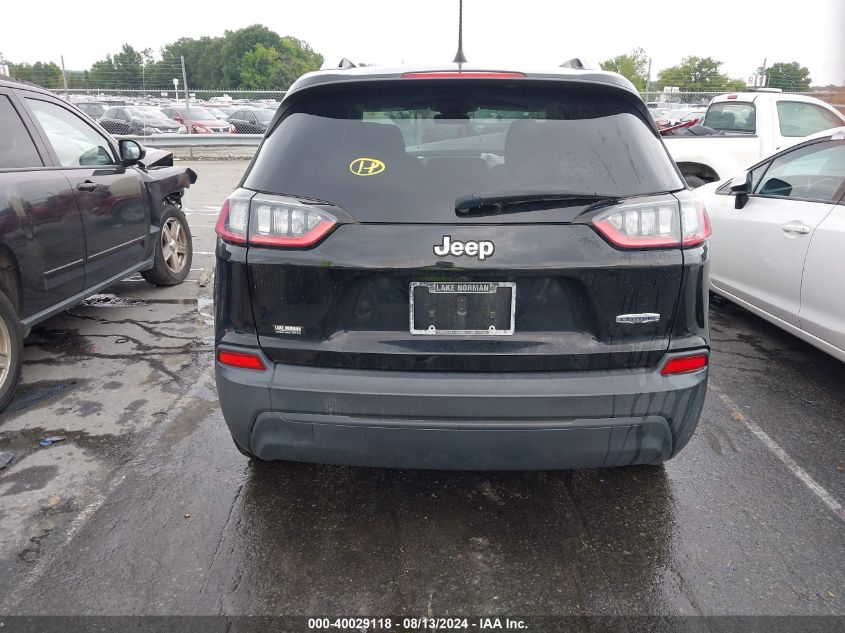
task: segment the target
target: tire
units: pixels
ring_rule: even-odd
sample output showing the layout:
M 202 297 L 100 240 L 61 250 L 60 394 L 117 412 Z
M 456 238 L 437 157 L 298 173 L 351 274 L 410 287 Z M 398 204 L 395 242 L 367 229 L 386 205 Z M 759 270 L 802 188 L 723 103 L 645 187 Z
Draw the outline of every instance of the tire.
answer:
M 23 336 L 17 313 L 15 309 L 3 293 L 0 293 L 0 411 L 2 411 L 11 400 L 20 377 L 23 353 Z
M 700 187 L 708 183 L 700 177 L 690 175 L 691 176 L 685 176 L 685 180 L 688 186 L 693 189 Z
M 192 239 L 187 220 L 183 212 L 175 206 L 166 205 L 160 220 L 161 227 L 155 246 L 154 264 L 153 268 L 140 272 L 144 279 L 155 286 L 170 286 L 182 283 L 189 273 L 192 260 Z M 176 245 L 182 246 L 183 252 L 174 249 Z

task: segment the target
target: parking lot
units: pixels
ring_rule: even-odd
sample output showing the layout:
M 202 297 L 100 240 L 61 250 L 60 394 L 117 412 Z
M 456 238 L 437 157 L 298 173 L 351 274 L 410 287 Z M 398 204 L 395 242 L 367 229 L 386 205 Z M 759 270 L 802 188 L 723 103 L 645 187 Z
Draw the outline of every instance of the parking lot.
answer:
M 134 277 L 39 326 L 27 340 L 22 385 L 0 423 L 0 451 L 13 458 L 0 472 L 0 612 L 11 614 L 290 614 L 400 615 L 493 614 L 550 615 L 845 615 L 845 365 L 748 313 L 719 300 L 710 307 L 713 353 L 709 392 L 701 423 L 688 448 L 663 468 L 548 472 L 469 472 L 397 471 L 277 463 L 251 466 L 233 447 L 216 401 L 213 371 L 212 305 L 214 224 L 220 204 L 246 167 L 246 161 L 194 161 L 200 181 L 186 193 L 185 206 L 194 236 L 194 261 L 188 283 L 162 290 Z M 67 439 L 42 448 L 40 439 L 61 435 Z

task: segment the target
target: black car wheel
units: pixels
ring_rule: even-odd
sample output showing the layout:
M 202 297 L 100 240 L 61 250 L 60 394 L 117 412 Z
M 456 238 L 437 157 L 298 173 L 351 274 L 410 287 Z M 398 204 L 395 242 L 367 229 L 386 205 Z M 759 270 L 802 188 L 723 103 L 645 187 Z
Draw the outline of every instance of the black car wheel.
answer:
M 153 268 L 140 273 L 149 283 L 160 286 L 176 285 L 184 281 L 189 272 L 192 259 L 192 239 L 187 221 L 183 212 L 175 206 L 167 205 L 161 219 L 161 228 L 155 249 L 155 264 Z
M 2 411 L 11 399 L 20 376 L 22 363 L 23 339 L 16 311 L 7 298 L 0 292 L 0 411 Z

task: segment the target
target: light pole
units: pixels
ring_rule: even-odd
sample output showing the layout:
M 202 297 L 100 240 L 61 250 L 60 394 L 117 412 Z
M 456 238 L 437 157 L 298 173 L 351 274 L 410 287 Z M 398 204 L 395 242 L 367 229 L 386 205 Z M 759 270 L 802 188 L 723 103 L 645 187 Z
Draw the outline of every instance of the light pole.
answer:
M 176 94 L 175 93 L 175 98 L 178 102 L 178 85 L 179 81 L 178 78 L 173 78 L 174 89 Z

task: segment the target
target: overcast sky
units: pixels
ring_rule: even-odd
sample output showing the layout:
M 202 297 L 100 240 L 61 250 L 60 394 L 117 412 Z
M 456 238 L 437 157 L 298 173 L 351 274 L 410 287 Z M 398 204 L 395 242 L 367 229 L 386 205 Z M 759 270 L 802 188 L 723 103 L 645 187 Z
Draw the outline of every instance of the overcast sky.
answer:
M 507 69 L 558 63 L 578 54 L 598 62 L 641 45 L 653 60 L 653 75 L 687 55 L 712 56 L 725 63 L 722 70 L 733 77 L 746 78 L 767 58 L 769 63 L 796 60 L 809 68 L 814 84 L 845 83 L 845 0 L 707 0 L 702 2 L 675 0 L 581 0 L 464 0 L 464 41 L 469 62 L 490 62 Z M 450 61 L 456 49 L 457 0 L 277 0 L 273 2 L 240 2 L 140 0 L 111 4 L 38 0 L 4 2 L 0 14 L 0 50 L 9 61 L 56 61 L 62 53 L 68 69 L 85 69 L 126 42 L 138 49 L 151 48 L 157 52 L 162 45 L 185 36 L 221 35 L 226 31 L 259 22 L 283 35 L 291 35 L 306 41 L 333 65 L 343 56 L 359 62 L 386 64 Z

